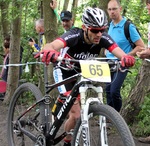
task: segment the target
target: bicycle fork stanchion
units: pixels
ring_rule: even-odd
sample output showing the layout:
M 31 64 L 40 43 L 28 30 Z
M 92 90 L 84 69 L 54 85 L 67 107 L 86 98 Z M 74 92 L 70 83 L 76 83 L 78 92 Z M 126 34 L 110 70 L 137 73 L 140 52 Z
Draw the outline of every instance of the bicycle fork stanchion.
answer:
M 100 132 L 101 141 L 101 145 L 104 146 L 108 146 L 107 134 L 106 123 L 106 117 L 102 116 L 99 116 L 99 126 L 101 133 Z M 98 92 L 98 96 L 100 100 L 101 103 L 103 103 L 103 91 L 102 87 L 98 87 L 100 88 L 99 91 L 101 92 Z
M 99 127 L 101 132 L 100 137 L 101 135 L 101 145 L 104 146 L 108 146 L 107 134 L 106 123 L 106 117 L 102 116 L 99 116 Z
M 92 85 L 86 85 L 88 86 L 81 87 L 80 86 L 79 91 L 81 98 L 81 123 L 82 127 L 81 129 L 82 133 L 82 137 L 84 146 L 90 146 L 90 135 L 89 130 L 88 115 L 89 107 L 90 103 L 94 102 L 101 103 L 103 102 L 102 97 L 102 91 L 103 93 L 102 87 L 96 87 Z M 97 92 L 99 99 L 97 98 L 92 98 L 86 99 L 86 91 L 91 88 Z

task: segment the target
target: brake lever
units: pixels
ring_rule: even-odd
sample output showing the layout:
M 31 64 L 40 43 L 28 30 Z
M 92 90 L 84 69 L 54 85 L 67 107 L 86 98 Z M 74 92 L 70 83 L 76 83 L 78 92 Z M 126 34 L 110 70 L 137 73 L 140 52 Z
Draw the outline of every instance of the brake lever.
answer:
M 132 72 L 128 69 L 123 69 L 119 68 L 119 71 L 122 72 L 128 72 L 132 74 Z

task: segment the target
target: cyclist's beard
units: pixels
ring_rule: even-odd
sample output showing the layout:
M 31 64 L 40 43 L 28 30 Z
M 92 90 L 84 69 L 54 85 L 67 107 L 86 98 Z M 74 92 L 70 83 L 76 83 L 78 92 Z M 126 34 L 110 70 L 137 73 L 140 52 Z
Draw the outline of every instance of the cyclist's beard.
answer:
M 100 42 L 99 37 L 95 37 L 95 39 L 93 35 L 93 37 L 91 36 L 89 36 L 88 31 L 88 30 L 85 32 L 86 38 L 89 44 L 99 44 L 99 40 Z
M 88 28 L 86 32 L 85 30 L 86 38 L 88 39 L 89 43 L 93 44 L 93 43 L 90 39 L 88 35 Z
M 63 25 L 63 26 L 66 31 L 70 30 L 70 25 L 66 24 Z

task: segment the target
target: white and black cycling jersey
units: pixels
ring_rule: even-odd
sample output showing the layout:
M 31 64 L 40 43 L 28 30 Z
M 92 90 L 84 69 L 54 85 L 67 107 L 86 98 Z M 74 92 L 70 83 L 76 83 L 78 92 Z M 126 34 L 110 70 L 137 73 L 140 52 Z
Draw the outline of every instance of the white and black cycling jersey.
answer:
M 61 57 L 74 59 L 81 60 L 89 59 L 91 58 L 98 57 L 102 48 L 108 49 L 110 52 L 117 47 L 118 47 L 116 43 L 113 40 L 107 33 L 103 33 L 103 34 L 100 40 L 99 44 L 87 44 L 84 40 L 84 32 L 82 29 L 76 28 L 74 28 L 64 34 L 57 39 L 61 40 L 63 42 L 65 47 L 62 49 L 61 49 L 60 53 Z M 80 67 L 78 63 L 69 63 L 62 61 L 63 62 L 59 62 L 53 66 L 55 66 L 53 73 L 54 78 L 55 82 L 59 82 L 77 73 L 78 72 L 80 72 Z M 70 91 L 73 87 L 75 82 L 72 82 L 67 84 L 59 86 L 58 89 L 61 94 L 66 93 L 64 92 Z
M 65 45 L 65 48 L 63 48 L 62 52 L 66 54 L 72 58 L 77 59 L 84 60 L 90 58 L 98 57 L 99 54 L 101 49 L 103 48 L 107 49 L 111 52 L 113 49 L 117 47 L 117 45 L 114 41 L 107 33 L 103 33 L 101 38 L 99 44 L 87 44 L 84 40 L 84 31 L 82 29 L 78 28 L 74 28 L 69 31 L 65 33 L 61 36 L 58 39 L 63 41 Z
M 61 40 L 64 44 L 65 47 L 61 49 L 60 54 L 61 57 L 65 58 L 69 58 L 73 59 L 82 60 L 98 57 L 102 48 L 108 49 L 111 52 L 115 47 L 116 49 L 117 45 L 114 41 L 107 33 L 103 33 L 101 38 L 99 44 L 87 44 L 84 39 L 84 31 L 82 29 L 78 28 L 74 28 L 69 31 L 65 33 L 57 39 Z M 57 65 L 58 66 L 65 66 L 66 68 L 66 63 L 59 62 Z

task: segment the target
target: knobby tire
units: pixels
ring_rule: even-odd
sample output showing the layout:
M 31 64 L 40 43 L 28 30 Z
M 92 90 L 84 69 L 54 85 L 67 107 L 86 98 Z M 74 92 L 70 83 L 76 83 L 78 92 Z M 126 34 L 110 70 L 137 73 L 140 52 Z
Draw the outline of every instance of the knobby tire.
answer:
M 17 124 L 16 123 L 18 116 L 20 115 L 28 108 L 34 103 L 39 100 L 43 97 L 41 92 L 38 87 L 31 83 L 24 83 L 17 88 L 11 99 L 8 111 L 8 131 L 7 129 L 8 135 L 8 142 L 9 146 L 34 146 L 35 144 L 35 142 L 34 142 L 21 132 Z M 35 129 L 38 128 L 39 128 L 41 124 L 43 124 L 45 123 L 44 110 L 44 103 L 42 102 L 37 106 L 24 116 L 21 118 L 22 122 L 23 128 L 35 134 L 37 133 L 38 135 L 39 131 Z
M 135 146 L 133 138 L 131 133 L 127 125 L 124 120 L 118 112 L 111 107 L 107 105 L 94 103 L 95 104 L 91 104 L 89 108 L 89 113 L 90 117 L 88 121 L 89 123 L 90 142 L 91 145 L 89 146 L 105 146 L 103 145 L 105 144 L 101 145 L 100 131 L 101 131 L 100 129 L 98 117 L 100 116 L 104 116 L 106 117 L 106 121 L 109 121 L 109 124 L 112 124 L 107 126 L 107 123 L 106 126 L 106 136 L 103 138 L 108 140 L 108 143 L 105 145 L 112 146 L 116 146 L 116 142 L 117 144 L 117 146 Z M 81 118 L 79 118 L 75 127 L 73 136 L 72 145 L 73 146 L 83 146 L 83 138 L 81 137 L 85 137 L 80 133 L 83 133 L 79 131 L 83 131 L 81 129 Z M 79 140 L 77 140 L 77 137 L 79 137 Z M 118 139 L 119 137 L 119 141 Z M 109 126 L 111 127 L 108 127 Z

